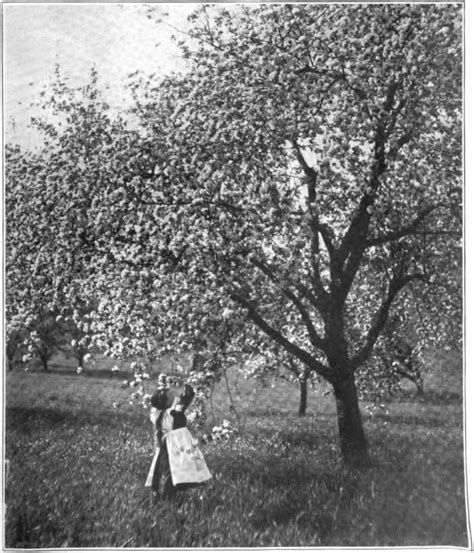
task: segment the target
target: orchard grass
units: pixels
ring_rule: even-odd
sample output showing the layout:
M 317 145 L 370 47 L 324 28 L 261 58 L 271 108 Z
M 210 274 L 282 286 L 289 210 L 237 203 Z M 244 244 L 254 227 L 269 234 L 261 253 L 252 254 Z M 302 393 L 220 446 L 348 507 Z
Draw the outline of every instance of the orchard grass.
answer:
M 387 410 L 364 415 L 373 466 L 352 473 L 340 465 L 335 410 L 331 396 L 311 391 L 307 417 L 297 417 L 297 386 L 283 383 L 265 389 L 253 381 L 230 379 L 241 431 L 229 441 L 207 443 L 201 446 L 214 478 L 206 485 L 188 492 L 179 506 L 151 505 L 149 491 L 143 487 L 152 454 L 150 424 L 145 410 L 128 404 L 130 390 L 120 389 L 120 380 L 87 375 L 10 372 L 6 378 L 6 457 L 11 462 L 6 491 L 6 547 L 27 548 L 92 547 L 141 547 L 416 546 L 443 545 L 467 547 L 463 467 L 462 398 L 428 398 L 423 402 L 407 399 L 389 403 Z M 222 383 L 214 393 L 208 426 L 229 417 L 229 401 Z

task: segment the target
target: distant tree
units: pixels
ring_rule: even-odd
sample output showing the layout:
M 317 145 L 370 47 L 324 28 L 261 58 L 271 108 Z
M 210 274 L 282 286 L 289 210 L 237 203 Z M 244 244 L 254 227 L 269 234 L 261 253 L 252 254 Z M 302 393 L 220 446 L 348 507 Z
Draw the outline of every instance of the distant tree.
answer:
M 374 358 L 378 358 L 382 363 L 387 374 L 392 376 L 392 381 L 398 386 L 400 379 L 407 379 L 416 385 L 417 395 L 421 396 L 424 394 L 423 377 L 421 370 L 421 364 L 417 354 L 418 339 L 416 329 L 414 323 L 410 324 L 404 329 L 401 321 L 397 318 L 391 318 L 387 323 L 381 338 L 374 349 Z
M 307 408 L 308 386 L 308 381 L 311 373 L 308 367 L 303 365 L 299 370 L 297 364 L 294 360 L 290 358 L 288 362 L 288 367 L 290 371 L 294 374 L 298 382 L 300 395 L 299 396 L 299 403 L 298 414 L 305 417 Z
M 55 314 L 49 313 L 41 314 L 41 318 L 37 322 L 36 328 L 32 331 L 31 335 L 38 338 L 33 340 L 33 351 L 38 357 L 45 372 L 49 372 L 49 367 L 48 363 L 57 349 L 61 338 L 58 334 L 58 327 L 55 322 Z
M 23 345 L 24 343 L 24 335 L 19 329 L 15 329 L 8 332 L 8 330 L 5 334 L 5 350 L 7 365 L 7 369 L 10 371 L 14 369 L 16 364 L 21 360 L 25 352 Z
M 215 294 L 229 298 L 275 343 L 334 385 L 343 458 L 350 463 L 366 459 L 367 449 L 358 406 L 355 380 L 358 370 L 368 361 L 391 311 L 402 305 L 401 294 L 409 285 L 419 294 L 440 272 L 455 274 L 456 265 L 440 266 L 440 259 L 458 244 L 462 233 L 459 219 L 461 195 L 461 70 L 460 11 L 453 6 L 386 6 L 289 6 L 243 9 L 240 16 L 222 10 L 217 17 L 207 16 L 205 8 L 196 17 L 190 34 L 196 45 L 182 43 L 192 71 L 183 77 L 163 79 L 139 106 L 143 124 L 155 138 L 155 175 L 152 187 L 144 185 L 136 207 L 152 203 L 162 216 L 157 222 L 176 258 L 176 266 L 197 280 L 206 281 Z
M 73 297 L 74 303 L 74 307 L 61 307 L 61 313 L 57 316 L 56 321 L 61 330 L 64 339 L 60 347 L 66 357 L 71 357 L 77 360 L 78 367 L 85 368 L 85 363 L 95 352 L 92 328 L 96 317 L 96 309 L 99 302 L 92 296 L 88 297 L 86 293 L 86 299 L 76 296 Z
M 39 311 L 33 319 L 31 319 L 23 335 L 23 343 L 27 349 L 26 358 L 29 360 L 38 359 L 45 373 L 50 371 L 49 362 L 55 353 L 59 351 L 65 339 L 61 326 L 56 322 L 57 313 L 50 311 Z
M 274 383 L 282 380 L 298 384 L 299 397 L 298 410 L 299 416 L 305 416 L 308 404 L 308 386 L 315 383 L 317 375 L 306 366 L 284 351 L 278 349 L 275 351 L 276 345 L 271 343 L 261 343 L 258 350 L 254 351 L 242 356 L 243 366 L 240 370 L 246 378 L 252 378 L 260 382 L 265 386 L 269 382 Z

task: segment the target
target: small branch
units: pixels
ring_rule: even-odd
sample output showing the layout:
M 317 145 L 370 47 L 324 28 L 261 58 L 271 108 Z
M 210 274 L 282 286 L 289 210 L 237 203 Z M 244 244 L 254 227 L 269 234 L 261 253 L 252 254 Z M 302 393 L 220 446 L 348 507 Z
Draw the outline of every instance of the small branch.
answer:
M 332 236 L 329 227 L 320 223 L 319 222 L 317 228 L 322 237 L 329 255 L 330 259 L 333 260 L 335 256 L 335 248 Z
M 307 178 L 315 180 L 316 178 L 316 172 L 313 167 L 309 166 L 304 157 L 301 151 L 301 148 L 295 138 L 292 142 L 293 147 L 297 160 L 304 172 Z
M 311 257 L 310 261 L 313 275 L 312 283 L 315 294 L 322 303 L 327 304 L 328 298 L 328 294 L 324 288 L 318 264 L 318 260 L 320 251 L 319 242 L 319 233 L 322 228 L 326 240 L 329 240 L 329 250 L 334 254 L 334 249 L 327 229 L 319 224 L 319 217 L 316 202 L 316 179 L 317 175 L 315 170 L 307 164 L 298 142 L 294 139 L 292 142 L 294 151 L 297 159 L 305 174 L 308 194 L 307 199 L 307 210 L 310 217 L 311 239 Z
M 447 207 L 447 205 L 443 203 L 439 203 L 428 207 L 421 211 L 419 215 L 408 225 L 397 230 L 392 231 L 366 240 L 366 247 L 370 247 L 383 244 L 387 242 L 394 241 L 409 235 L 416 234 L 417 229 L 426 218 L 434 211 L 442 207 Z
M 353 372 L 361 365 L 368 360 L 372 352 L 374 346 L 378 338 L 386 323 L 391 306 L 398 294 L 407 284 L 416 280 L 427 280 L 426 275 L 419 273 L 407 275 L 392 280 L 389 285 L 389 289 L 386 297 L 383 301 L 375 317 L 374 323 L 367 334 L 364 346 L 357 352 L 350 362 Z
M 212 381 L 212 384 L 210 389 L 209 402 L 210 403 L 212 418 L 214 424 L 216 419 L 215 415 L 215 412 L 213 402 L 214 385 L 214 381 Z
M 223 372 L 227 391 L 231 405 L 231 409 L 240 423 L 240 417 L 235 407 L 235 406 L 231 392 L 226 369 L 224 369 Z
M 380 117 L 375 128 L 374 151 L 374 160 L 368 185 L 361 198 L 353 219 L 342 240 L 339 248 L 335 255 L 336 259 L 335 268 L 340 274 L 340 283 L 337 287 L 340 299 L 344 299 L 348 294 L 362 259 L 363 253 L 366 247 L 366 242 L 371 216 L 367 208 L 374 204 L 376 194 L 380 185 L 380 178 L 386 169 L 385 148 L 387 138 L 386 133 L 386 119 L 393 107 L 396 92 L 399 86 L 398 82 L 391 82 L 388 86 Z

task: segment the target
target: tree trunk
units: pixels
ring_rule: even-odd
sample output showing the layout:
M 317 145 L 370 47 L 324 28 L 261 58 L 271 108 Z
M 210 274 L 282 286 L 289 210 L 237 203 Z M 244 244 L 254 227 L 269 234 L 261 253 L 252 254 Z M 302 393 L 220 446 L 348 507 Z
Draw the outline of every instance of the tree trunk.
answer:
M 48 357 L 46 356 L 40 355 L 40 359 L 43 367 L 44 372 L 49 372 L 48 359 Z
M 422 379 L 420 378 L 415 381 L 416 389 L 416 396 L 419 397 L 424 397 L 424 384 Z
M 303 379 L 299 380 L 300 394 L 299 410 L 298 412 L 299 416 L 305 416 L 306 412 L 307 404 L 307 378 L 301 378 Z
M 75 349 L 74 352 L 74 356 L 78 363 L 78 367 L 82 367 L 84 370 L 84 355 L 85 355 L 82 351 L 82 350 Z
M 340 443 L 342 458 L 345 465 L 352 466 L 365 466 L 369 464 L 369 460 L 367 444 L 362 422 L 354 376 L 350 375 L 344 379 L 338 379 L 333 385 L 336 401 L 338 422 Z

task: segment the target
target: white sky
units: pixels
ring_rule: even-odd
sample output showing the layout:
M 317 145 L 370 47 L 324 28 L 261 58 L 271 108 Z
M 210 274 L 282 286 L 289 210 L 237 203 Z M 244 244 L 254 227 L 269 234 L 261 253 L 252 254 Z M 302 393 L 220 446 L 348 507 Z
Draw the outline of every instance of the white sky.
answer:
M 5 138 L 26 146 L 34 145 L 36 134 L 27 128 L 30 117 L 36 113 L 30 107 L 31 102 L 38 100 L 40 91 L 53 80 L 55 63 L 59 63 L 63 74 L 71 79 L 71 84 L 80 86 L 88 81 L 91 67 L 95 64 L 102 84 L 110 84 L 108 102 L 118 107 L 123 106 L 128 96 L 124 86 L 128 74 L 134 71 L 165 73 L 182 67 L 177 50 L 169 38 L 175 31 L 163 24 L 159 25 L 145 17 L 143 4 L 133 3 L 124 4 L 106 3 L 87 4 L 57 3 L 44 4 L 34 3 L 11 3 L 3 5 L 4 76 L 4 126 Z M 166 10 L 169 14 L 168 21 L 180 29 L 186 28 L 186 17 L 198 5 L 189 3 L 154 4 L 155 10 Z
M 176 48 L 170 39 L 171 34 L 178 34 L 164 23 L 159 25 L 145 17 L 143 5 L 137 4 L 3 4 L 4 55 L 4 127 L 6 138 L 28 146 L 35 140 L 35 134 L 26 127 L 33 112 L 29 105 L 39 98 L 39 92 L 53 80 L 55 63 L 59 63 L 63 75 L 71 80 L 71 84 L 80 86 L 88 81 L 92 65 L 96 65 L 101 83 L 110 85 L 107 99 L 112 105 L 121 106 L 128 95 L 124 85 L 128 74 L 134 71 L 165 73 L 183 66 Z M 186 17 L 195 8 L 195 4 L 154 5 L 157 10 L 164 9 L 169 13 L 169 21 L 179 28 L 186 28 Z

